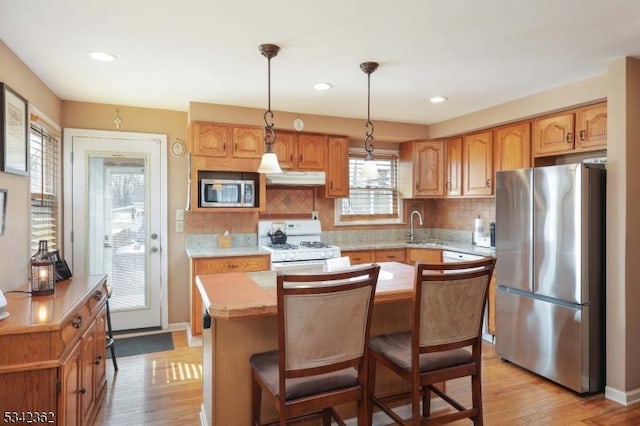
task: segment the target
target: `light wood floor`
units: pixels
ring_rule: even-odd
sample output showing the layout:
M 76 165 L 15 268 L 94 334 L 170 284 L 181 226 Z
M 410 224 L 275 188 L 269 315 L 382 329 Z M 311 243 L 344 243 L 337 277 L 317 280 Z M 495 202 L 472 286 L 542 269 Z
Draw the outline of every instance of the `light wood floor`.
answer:
M 108 372 L 107 396 L 97 416 L 95 425 L 186 425 L 199 425 L 199 413 L 201 401 L 201 347 L 188 347 L 185 332 L 173 332 L 175 350 L 171 351 L 118 358 L 120 370 L 114 375 L 112 364 L 108 363 Z M 485 344 L 483 358 L 483 385 L 484 421 L 487 426 L 500 425 L 614 425 L 625 426 L 640 425 L 640 404 L 624 407 L 606 399 L 600 394 L 582 398 L 555 384 L 497 358 L 491 344 Z M 469 382 L 462 379 L 448 382 L 447 389 L 465 403 L 470 402 Z M 470 421 L 461 421 L 454 424 L 470 424 Z

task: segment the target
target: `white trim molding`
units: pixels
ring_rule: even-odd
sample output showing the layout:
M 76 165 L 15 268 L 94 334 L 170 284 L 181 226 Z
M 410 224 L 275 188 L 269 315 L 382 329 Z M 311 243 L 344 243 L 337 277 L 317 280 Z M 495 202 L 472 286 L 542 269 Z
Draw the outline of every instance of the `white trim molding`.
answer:
M 612 387 L 606 385 L 605 390 L 605 398 L 626 406 L 639 402 L 640 402 L 640 387 L 630 391 L 622 391 Z

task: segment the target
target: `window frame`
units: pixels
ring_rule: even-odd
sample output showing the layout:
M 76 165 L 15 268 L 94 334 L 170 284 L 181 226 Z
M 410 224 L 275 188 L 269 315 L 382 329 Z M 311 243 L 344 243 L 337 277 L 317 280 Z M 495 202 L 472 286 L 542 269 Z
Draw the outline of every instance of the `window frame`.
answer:
M 343 200 L 348 197 L 338 198 L 334 200 L 334 225 L 337 226 L 377 225 L 404 224 L 403 215 L 403 203 L 399 193 L 397 179 L 399 164 L 396 163 L 395 171 L 396 175 L 395 179 L 396 185 L 395 189 L 392 189 L 396 198 L 397 211 L 396 214 L 344 215 L 342 209 Z M 375 150 L 374 157 L 381 159 L 395 159 L 397 163 L 399 160 L 399 152 L 390 150 Z M 353 158 L 365 159 L 366 153 L 362 150 L 354 151 L 350 150 L 349 155 L 349 160 Z M 352 180 L 350 174 L 349 179 L 350 184 Z M 350 194 L 353 187 L 350 186 Z
M 29 241 L 30 253 L 33 254 L 37 251 L 38 241 L 34 240 L 34 204 L 39 201 L 44 202 L 50 205 L 52 210 L 49 217 L 52 217 L 55 224 L 53 231 L 53 238 L 47 239 L 49 250 L 62 249 L 62 243 L 61 228 L 62 224 L 61 179 L 62 168 L 61 153 L 61 136 L 58 131 L 43 123 L 40 118 L 32 115 L 29 130 L 29 163 L 30 167 L 29 174 Z M 34 158 L 31 145 L 35 137 L 41 140 L 41 146 L 54 144 L 55 152 L 50 156 L 45 153 L 44 160 L 41 153 L 39 159 L 53 169 L 46 168 L 44 173 L 42 173 L 42 167 L 33 167 L 33 162 Z M 33 191 L 32 184 L 35 172 L 41 172 L 40 180 L 48 177 L 54 179 L 52 187 L 54 191 Z

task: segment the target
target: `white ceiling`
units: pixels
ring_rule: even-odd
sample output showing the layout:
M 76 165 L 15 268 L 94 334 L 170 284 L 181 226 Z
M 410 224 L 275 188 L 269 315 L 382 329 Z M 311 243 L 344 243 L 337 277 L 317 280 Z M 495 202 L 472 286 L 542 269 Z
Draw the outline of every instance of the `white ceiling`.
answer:
M 607 62 L 621 57 L 640 55 L 640 0 L 398 0 L 394 1 L 342 0 L 307 1 L 299 0 L 0 0 L 0 37 L 61 99 L 187 111 L 189 101 L 262 108 L 267 105 L 267 61 L 257 50 L 261 43 L 277 43 L 282 49 L 272 61 L 272 110 L 356 118 L 367 118 L 367 77 L 358 66 L 363 61 L 377 61 L 381 66 L 371 77 L 371 119 L 428 124 L 448 119 L 606 72 Z M 105 50 L 119 57 L 116 63 L 97 63 L 85 55 L 92 50 Z M 333 83 L 333 90 L 315 93 L 311 85 L 319 80 Z M 450 101 L 437 105 L 427 102 L 432 95 L 445 95 Z

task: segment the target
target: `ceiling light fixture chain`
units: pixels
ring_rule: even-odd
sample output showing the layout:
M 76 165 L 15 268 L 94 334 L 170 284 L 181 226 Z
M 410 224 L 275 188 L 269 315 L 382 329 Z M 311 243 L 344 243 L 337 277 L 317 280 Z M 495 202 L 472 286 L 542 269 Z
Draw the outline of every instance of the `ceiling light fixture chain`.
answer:
M 273 126 L 274 125 L 273 121 L 274 115 L 271 109 L 271 69 L 270 65 L 271 59 L 277 55 L 280 49 L 277 45 L 271 44 L 261 44 L 259 48 L 263 56 L 267 57 L 268 63 L 268 107 L 264 114 L 265 132 L 265 143 L 267 147 L 267 152 L 272 152 L 272 146 L 276 140 L 276 135 Z
M 371 74 L 378 69 L 379 64 L 375 62 L 365 62 L 360 64 L 361 70 L 367 74 L 368 81 L 367 86 L 367 119 L 366 126 L 367 130 L 364 142 L 364 148 L 367 153 L 365 160 L 360 171 L 360 178 L 367 181 L 375 180 L 379 178 L 379 172 L 373 155 L 374 147 L 373 143 L 374 137 L 374 126 L 370 117 L 370 112 Z
M 270 63 L 272 58 L 278 54 L 280 47 L 273 44 L 261 44 L 259 49 L 263 56 L 267 58 L 268 62 L 268 101 L 267 110 L 264 114 L 264 119 L 265 129 L 264 133 L 265 151 L 262 157 L 261 162 L 258 168 L 258 173 L 282 173 L 276 153 L 273 152 L 273 146 L 276 141 L 276 135 L 273 121 L 274 115 L 271 109 L 271 68 Z
M 367 113 L 367 120 L 366 125 L 367 129 L 366 136 L 364 143 L 365 149 L 367 153 L 372 154 L 374 147 L 372 142 L 374 139 L 374 125 L 370 118 L 370 80 L 371 74 L 377 69 L 379 64 L 375 62 L 365 62 L 360 65 L 361 70 L 366 73 L 368 77 L 368 84 Z

